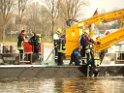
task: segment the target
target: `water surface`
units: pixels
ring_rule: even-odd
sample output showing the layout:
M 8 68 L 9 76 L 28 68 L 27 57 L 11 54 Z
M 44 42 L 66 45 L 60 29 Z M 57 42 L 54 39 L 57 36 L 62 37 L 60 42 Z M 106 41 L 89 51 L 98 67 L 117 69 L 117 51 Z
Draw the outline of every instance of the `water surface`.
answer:
M 47 79 L 41 78 L 25 79 L 19 80 L 12 80 L 6 81 L 4 80 L 0 81 L 0 93 L 124 93 L 124 78 L 120 77 L 105 77 L 101 78 L 51 78 Z

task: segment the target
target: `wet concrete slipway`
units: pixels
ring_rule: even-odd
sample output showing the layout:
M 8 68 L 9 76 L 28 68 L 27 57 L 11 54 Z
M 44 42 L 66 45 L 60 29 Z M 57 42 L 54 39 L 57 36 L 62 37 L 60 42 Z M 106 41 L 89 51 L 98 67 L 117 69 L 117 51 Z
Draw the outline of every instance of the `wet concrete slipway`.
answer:
M 97 78 L 91 77 L 93 78 L 87 77 L 86 76 L 85 70 L 84 66 L 69 66 L 67 61 L 66 60 L 64 66 L 57 66 L 55 65 L 53 60 L 48 60 L 52 58 L 51 56 L 47 57 L 45 56 L 48 54 L 44 54 L 44 58 L 46 57 L 45 61 L 39 64 L 40 63 L 34 63 L 31 65 L 27 65 L 23 64 L 19 65 L 0 65 L 0 93 L 124 93 L 124 65 L 122 64 L 108 64 L 110 65 L 103 64 L 99 67 L 100 71 L 100 72 Z M 47 50 L 51 51 L 51 49 L 47 48 Z

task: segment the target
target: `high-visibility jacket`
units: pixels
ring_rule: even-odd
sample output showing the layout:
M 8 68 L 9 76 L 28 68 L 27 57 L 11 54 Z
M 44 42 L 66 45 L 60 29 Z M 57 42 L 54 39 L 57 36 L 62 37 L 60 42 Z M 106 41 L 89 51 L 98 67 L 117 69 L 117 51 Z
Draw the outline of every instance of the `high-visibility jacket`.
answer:
M 61 53 L 65 53 L 65 40 L 62 38 L 60 38 L 58 44 L 58 52 Z
M 18 50 L 23 50 L 24 48 L 24 38 L 25 40 L 24 36 L 23 36 L 20 34 L 19 33 L 17 45 Z

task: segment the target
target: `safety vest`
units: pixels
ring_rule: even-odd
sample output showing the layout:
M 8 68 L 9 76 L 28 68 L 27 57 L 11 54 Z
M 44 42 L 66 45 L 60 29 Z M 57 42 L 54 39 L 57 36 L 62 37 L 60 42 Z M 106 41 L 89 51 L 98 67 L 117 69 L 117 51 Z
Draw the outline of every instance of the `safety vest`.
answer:
M 87 51 L 85 52 L 89 54 L 88 64 L 89 63 L 90 65 L 93 61 L 94 63 L 93 51 L 92 50 L 93 46 L 92 48 L 92 43 L 90 42 L 86 47 L 85 51 Z M 87 56 L 86 55 L 86 57 L 87 57 Z
M 17 49 L 19 50 L 23 50 L 24 48 L 24 41 L 25 39 L 24 36 L 22 40 L 18 40 L 17 45 Z
M 90 53 L 90 52 L 93 48 L 93 42 L 90 42 L 86 47 L 85 51 L 87 52 L 85 53 Z
M 59 40 L 58 46 L 59 44 L 58 51 L 60 53 L 65 53 L 65 42 L 61 37 Z
M 85 51 L 87 52 L 85 53 L 90 53 L 90 47 L 91 46 L 87 45 Z

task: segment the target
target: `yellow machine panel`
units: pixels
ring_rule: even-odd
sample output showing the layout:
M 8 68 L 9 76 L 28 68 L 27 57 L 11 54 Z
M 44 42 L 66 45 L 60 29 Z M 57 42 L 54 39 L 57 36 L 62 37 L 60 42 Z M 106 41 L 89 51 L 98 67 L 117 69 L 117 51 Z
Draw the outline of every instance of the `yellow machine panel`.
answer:
M 79 39 L 82 31 L 80 29 L 68 28 L 66 30 L 66 59 L 70 59 L 69 58 L 73 50 L 78 46 L 79 46 Z

